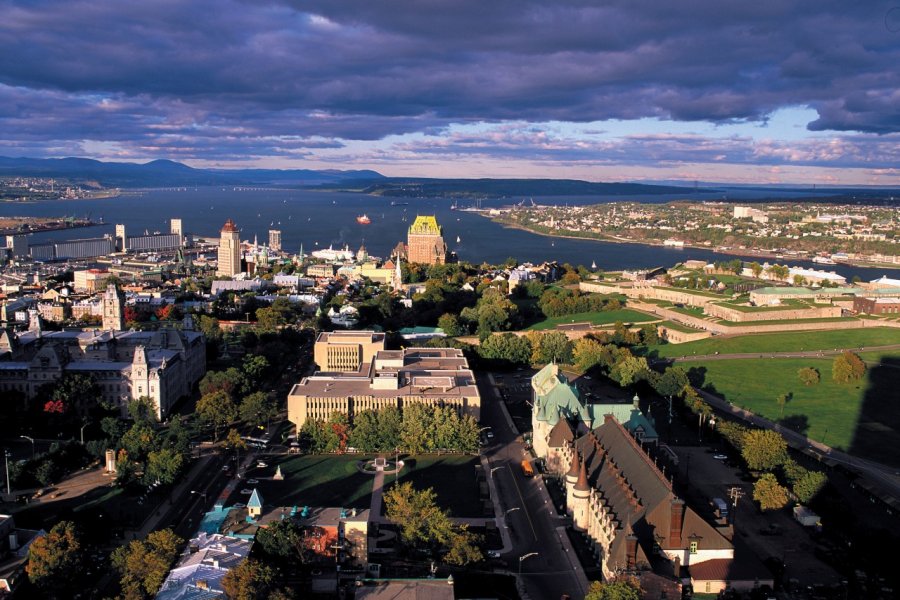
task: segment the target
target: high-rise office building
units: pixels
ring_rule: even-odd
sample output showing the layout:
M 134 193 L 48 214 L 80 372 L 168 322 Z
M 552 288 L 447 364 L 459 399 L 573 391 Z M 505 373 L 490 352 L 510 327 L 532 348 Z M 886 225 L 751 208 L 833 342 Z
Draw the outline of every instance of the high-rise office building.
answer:
M 412 263 L 432 264 L 442 264 L 446 263 L 447 246 L 442 237 L 442 230 L 436 220 L 435 216 L 420 216 L 416 217 L 408 232 L 408 255 L 407 260 Z
M 232 219 L 228 218 L 221 231 L 218 252 L 218 258 L 217 275 L 222 276 L 233 277 L 241 272 L 240 265 L 241 254 L 240 249 L 240 233 Z
M 269 229 L 269 240 L 268 245 L 270 249 L 276 252 L 280 252 L 282 249 L 282 234 L 281 230 Z

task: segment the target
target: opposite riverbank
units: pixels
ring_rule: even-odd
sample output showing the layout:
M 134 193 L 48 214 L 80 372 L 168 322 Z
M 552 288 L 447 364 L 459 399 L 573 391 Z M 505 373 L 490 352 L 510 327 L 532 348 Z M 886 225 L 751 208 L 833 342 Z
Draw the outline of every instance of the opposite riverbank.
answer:
M 669 249 L 678 249 L 679 247 L 667 246 L 663 243 L 656 240 L 639 240 L 615 236 L 598 234 L 592 235 L 581 235 L 569 234 L 564 231 L 553 233 L 531 228 L 490 215 L 486 209 L 479 211 L 472 211 L 508 229 L 515 229 L 550 238 L 571 239 L 608 243 L 625 244 L 634 244 L 651 247 L 663 247 Z M 727 255 L 750 258 L 770 259 L 775 260 L 812 262 L 810 258 L 787 255 L 781 253 L 735 248 L 720 249 L 716 247 L 697 244 L 684 243 L 683 248 L 702 250 Z M 854 260 L 846 259 L 837 261 L 836 263 L 865 268 L 900 269 L 900 263 L 883 263 L 861 260 Z M 816 265 L 827 270 L 828 265 Z

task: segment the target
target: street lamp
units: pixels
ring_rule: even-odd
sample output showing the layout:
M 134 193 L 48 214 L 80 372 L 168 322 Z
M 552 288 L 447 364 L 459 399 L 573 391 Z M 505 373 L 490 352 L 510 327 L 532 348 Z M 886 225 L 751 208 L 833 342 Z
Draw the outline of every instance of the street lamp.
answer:
M 90 420 L 81 426 L 80 431 L 80 436 L 81 444 L 84 445 L 84 434 L 83 434 L 85 427 L 86 427 L 90 424 Z
M 507 509 L 505 512 L 505 516 L 507 516 L 512 512 L 518 510 L 520 510 L 520 507 L 512 507 L 514 508 Z
M 490 474 L 492 478 L 494 473 L 497 470 L 505 468 L 505 465 L 500 465 L 502 466 L 492 467 L 490 470 Z
M 20 435 L 20 438 L 29 440 L 31 442 L 32 446 L 32 459 L 36 458 L 35 457 L 35 442 L 34 438 L 24 435 Z
M 11 495 L 11 490 L 9 474 L 8 461 L 11 455 L 8 449 L 4 449 L 5 467 L 6 475 L 7 491 L 7 495 Z
M 522 562 L 526 559 L 533 556 L 536 556 L 540 553 L 536 552 L 531 552 L 529 553 L 519 557 L 518 562 L 519 560 L 518 575 L 520 577 L 521 577 L 522 567 Z
M 207 492 L 205 491 L 201 491 L 191 490 L 190 494 L 195 495 L 193 494 L 199 495 L 201 496 L 204 503 L 205 504 L 207 500 Z

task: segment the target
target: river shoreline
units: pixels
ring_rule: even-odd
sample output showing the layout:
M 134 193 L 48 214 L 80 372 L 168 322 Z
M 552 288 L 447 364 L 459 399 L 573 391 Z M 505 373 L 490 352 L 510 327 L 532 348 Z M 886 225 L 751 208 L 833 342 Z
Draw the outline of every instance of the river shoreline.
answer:
M 491 217 L 487 211 L 476 211 L 481 215 L 500 225 L 505 228 L 515 229 L 550 238 L 567 239 L 573 239 L 603 243 L 632 244 L 650 247 L 664 247 L 670 249 L 679 249 L 678 247 L 666 246 L 662 243 L 628 239 L 614 236 L 594 237 L 572 235 L 552 234 L 531 229 L 518 224 L 514 224 Z M 777 253 L 729 248 L 726 252 L 711 246 L 684 243 L 683 250 L 694 249 L 708 251 L 720 254 L 739 257 L 769 259 L 784 261 L 793 261 L 814 262 L 809 258 L 805 258 L 794 256 L 779 256 Z M 900 264 L 886 263 L 877 263 L 862 261 L 842 260 L 835 263 L 856 267 L 890 269 L 895 270 L 900 269 Z M 827 270 L 828 264 L 813 263 L 818 267 Z

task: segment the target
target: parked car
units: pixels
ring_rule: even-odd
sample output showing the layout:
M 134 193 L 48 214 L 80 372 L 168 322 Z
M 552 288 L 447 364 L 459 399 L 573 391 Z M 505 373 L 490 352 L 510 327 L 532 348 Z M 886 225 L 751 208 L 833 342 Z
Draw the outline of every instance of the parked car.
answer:
M 257 463 L 257 467 L 260 468 L 264 468 L 268 466 L 267 463 L 266 463 L 262 461 L 258 461 Z
M 712 457 L 716 460 L 719 460 L 724 461 L 728 459 L 728 456 L 724 454 L 716 454 Z
M 497 550 L 488 550 L 486 554 L 488 558 L 494 559 L 498 559 L 501 555 L 499 551 Z
M 244 488 L 246 489 L 242 489 L 240 492 L 241 495 L 250 495 L 252 494 L 252 490 L 248 489 Z
M 252 485 L 253 484 L 257 484 L 258 482 L 258 480 L 256 479 L 249 479 L 248 478 L 247 483 Z

